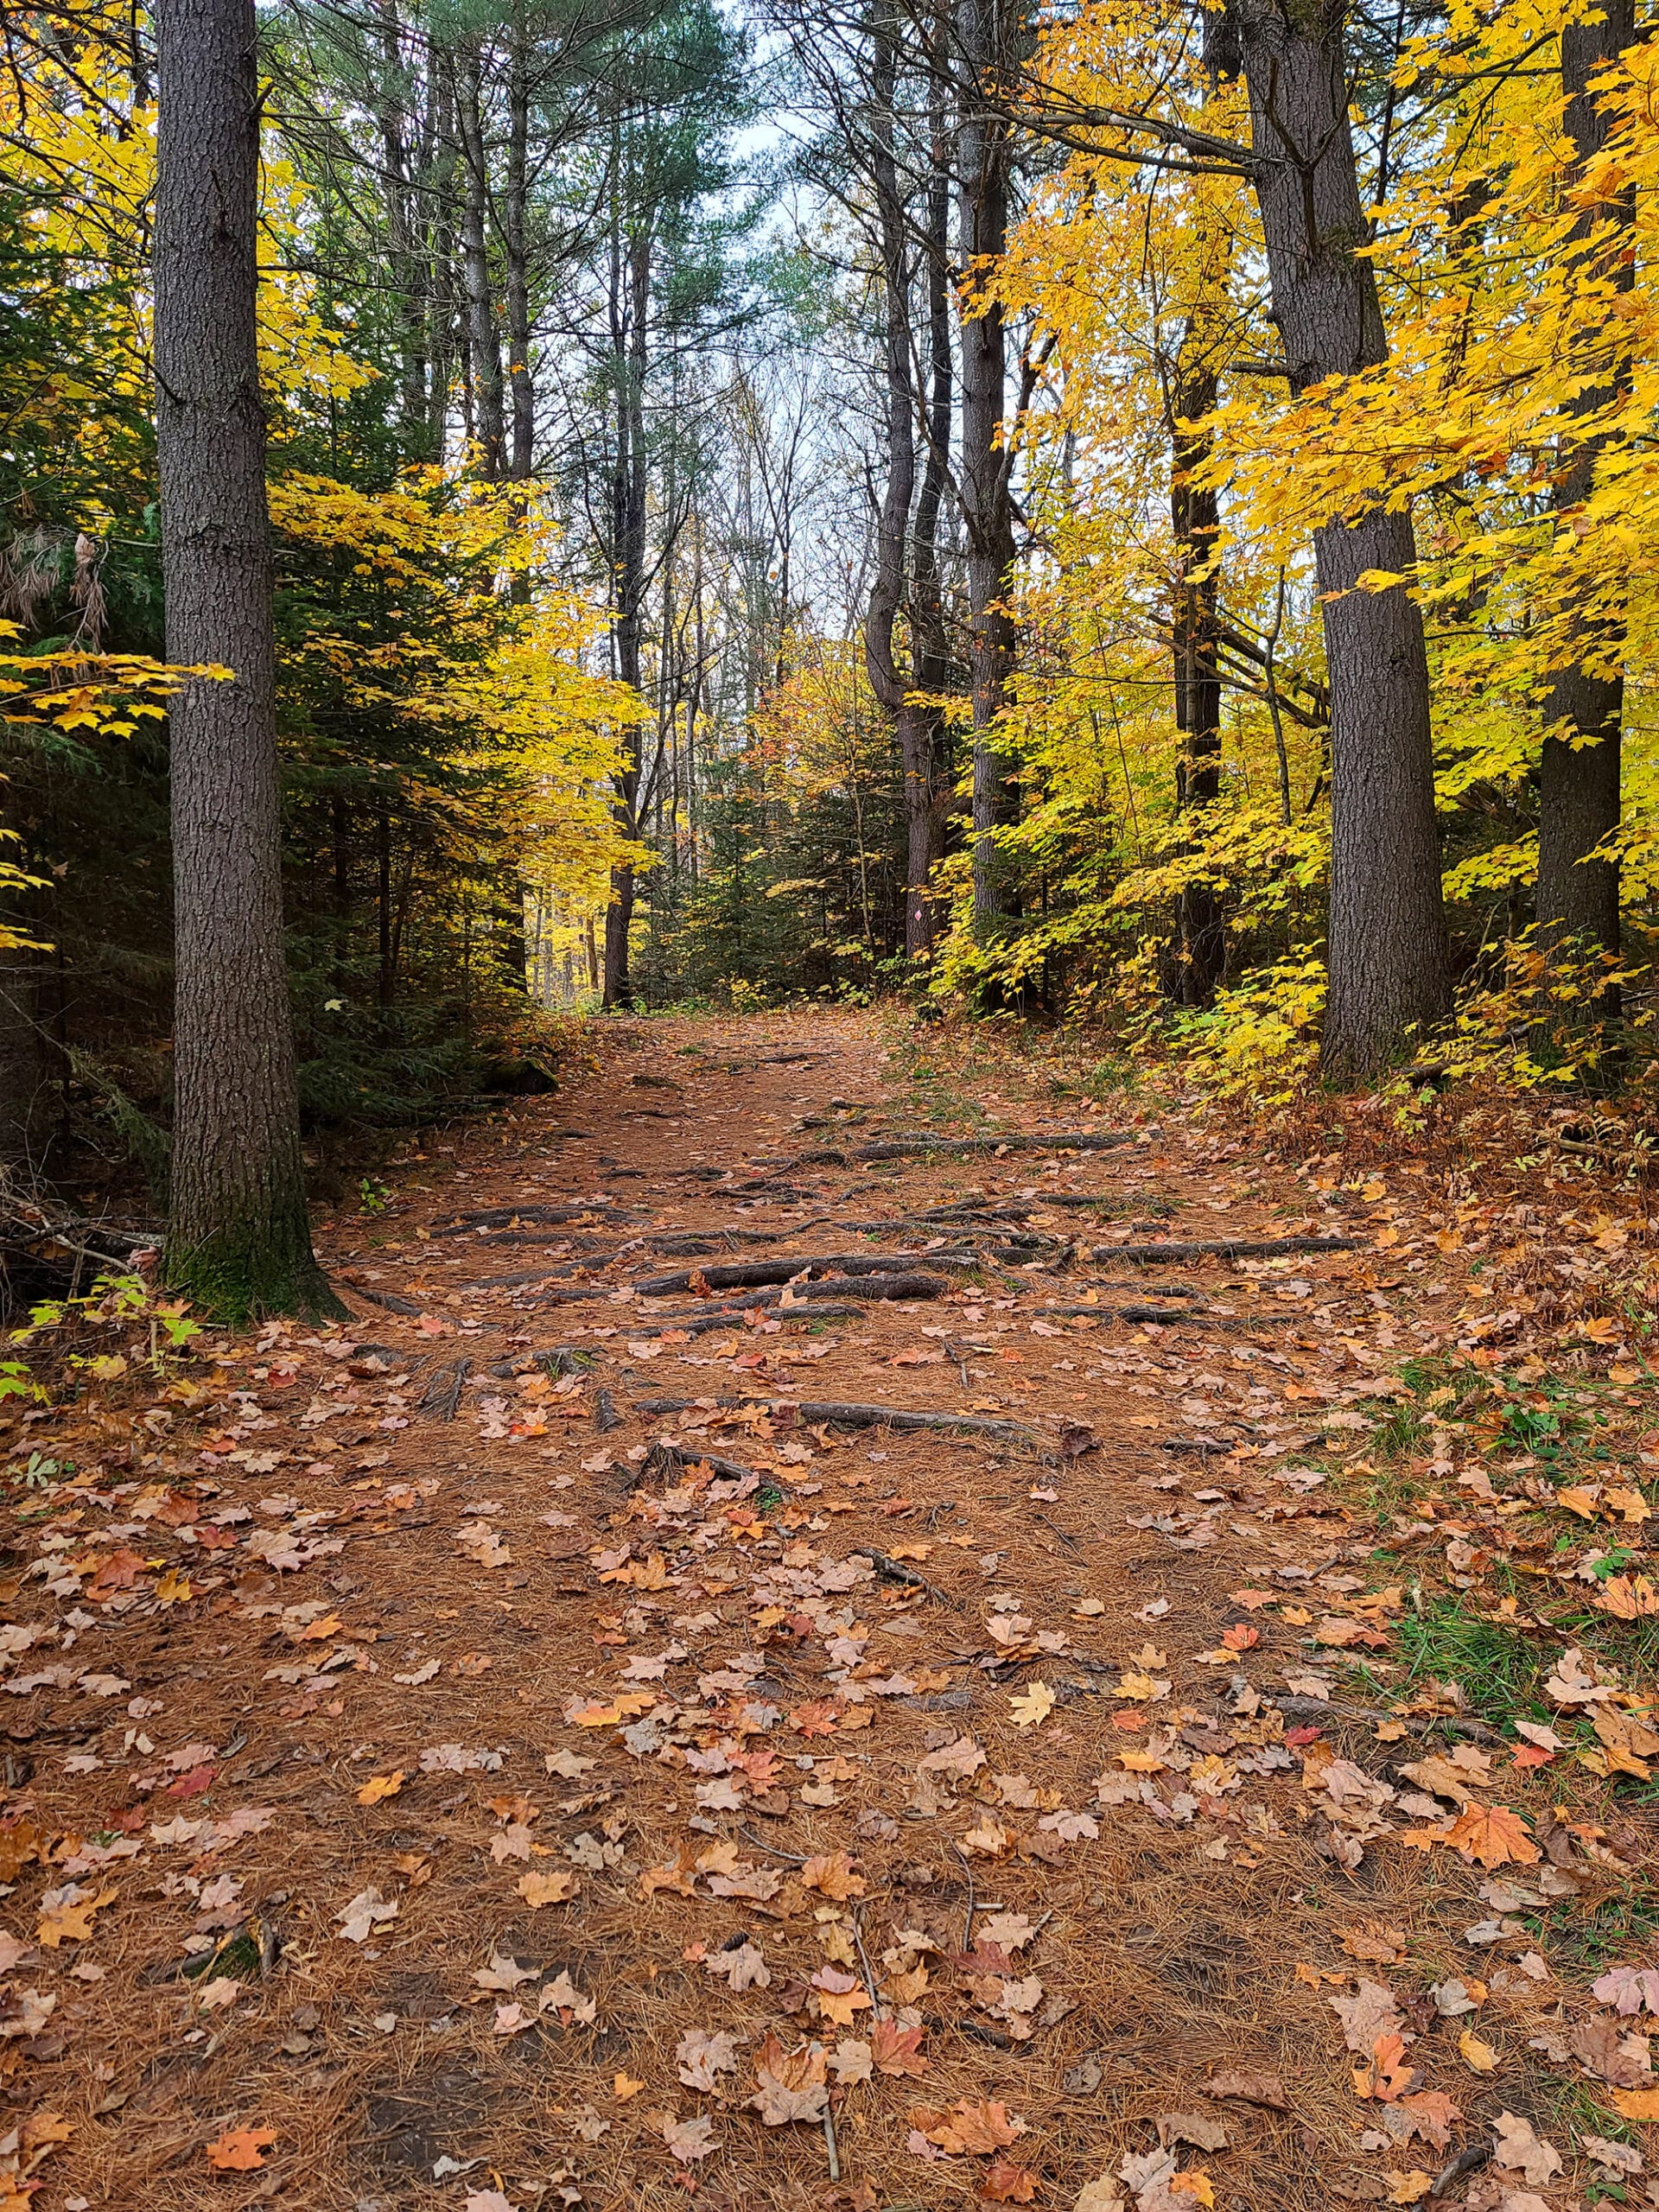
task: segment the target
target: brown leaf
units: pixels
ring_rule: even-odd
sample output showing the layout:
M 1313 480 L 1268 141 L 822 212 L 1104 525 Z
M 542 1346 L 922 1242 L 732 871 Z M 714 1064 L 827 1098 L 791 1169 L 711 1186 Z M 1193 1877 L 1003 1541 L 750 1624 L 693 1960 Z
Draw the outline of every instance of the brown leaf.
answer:
M 1034 2198 L 1039 2184 L 1038 2177 L 1030 2170 L 999 2158 L 988 2167 L 982 2183 L 982 2195 L 991 2202 L 1027 2203 Z
M 1545 2185 L 1562 2171 L 1562 2159 L 1553 2145 L 1538 2137 L 1530 2120 L 1505 2111 L 1493 2123 L 1497 2139 L 1494 2157 L 1495 2164 L 1508 2171 L 1519 2172 L 1528 2183 Z
M 1199 2113 L 1175 2112 L 1154 2116 L 1160 2145 L 1184 2143 L 1210 2153 L 1229 2148 L 1229 2139 L 1224 2123 Z
M 950 2154 L 967 2152 L 983 2154 L 1011 2145 L 1024 2130 L 1025 2122 L 1011 2118 L 1004 2103 L 995 2099 L 978 2102 L 963 2099 L 947 2111 L 918 2106 L 909 2114 L 909 2125 Z
M 1276 2074 L 1262 2071 L 1228 2071 L 1217 2073 L 1200 2086 L 1200 2094 L 1214 2098 L 1241 2101 L 1272 2110 L 1288 2110 L 1288 2101 L 1281 2080 Z
M 902 2031 L 893 2020 L 879 2019 L 871 2025 L 869 2042 L 873 2063 L 884 2075 L 919 2077 L 926 2072 L 929 2062 L 919 2052 L 925 2029 L 921 2024 Z
M 1590 2073 L 1617 2089 L 1635 2090 L 1652 2086 L 1651 2065 L 1645 2037 L 1622 2036 L 1612 2020 L 1596 2018 L 1576 2024 L 1565 2037 L 1570 2051 Z

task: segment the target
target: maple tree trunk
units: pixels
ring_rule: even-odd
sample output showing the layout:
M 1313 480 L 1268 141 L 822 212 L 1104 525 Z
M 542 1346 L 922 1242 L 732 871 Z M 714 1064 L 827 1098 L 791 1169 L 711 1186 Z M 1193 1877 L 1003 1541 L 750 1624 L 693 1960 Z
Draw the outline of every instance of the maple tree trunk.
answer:
M 1539 769 L 1539 852 L 1535 905 L 1540 936 L 1548 949 L 1574 943 L 1617 953 L 1620 941 L 1619 874 L 1617 861 L 1587 858 L 1618 825 L 1621 810 L 1622 672 L 1606 672 L 1624 648 L 1624 622 L 1586 613 L 1573 626 L 1586 658 L 1556 673 L 1544 710 L 1547 728 Z M 1582 172 L 1605 143 L 1609 124 L 1590 90 L 1592 79 L 1636 39 L 1634 0 L 1605 0 L 1600 22 L 1565 24 L 1560 34 L 1566 130 Z M 1593 272 L 1617 295 L 1629 294 L 1635 283 L 1635 254 L 1624 251 L 1632 242 L 1636 213 L 1633 193 L 1603 200 L 1580 215 L 1571 237 L 1592 245 Z M 1589 498 L 1605 440 L 1592 437 L 1577 442 L 1553 490 L 1556 513 L 1570 517 Z M 1631 364 L 1616 354 L 1608 378 L 1578 393 L 1567 404 L 1570 415 L 1594 417 L 1627 389 Z M 1596 1011 L 1617 1011 L 1605 996 Z
M 1410 515 L 1371 509 L 1313 534 L 1330 690 L 1332 848 L 1324 1065 L 1336 1076 L 1368 1076 L 1402 1055 L 1414 1031 L 1442 1016 L 1450 1004 L 1449 960 L 1433 793 L 1427 658 L 1421 612 L 1402 587 L 1376 592 L 1355 588 L 1367 570 L 1409 573 L 1416 558 Z M 1229 19 L 1236 31 L 1251 109 L 1255 188 L 1266 240 L 1274 311 L 1293 391 L 1299 395 L 1328 377 L 1380 364 L 1388 353 L 1372 266 L 1357 252 L 1367 238 L 1348 111 L 1342 0 L 1232 0 Z
M 254 0 L 172 0 L 158 16 L 159 137 L 153 275 L 158 465 L 168 656 L 175 664 L 227 665 L 233 680 L 198 679 L 181 687 L 169 709 L 175 913 L 175 1130 L 167 1264 L 168 1280 L 219 1319 L 270 1313 L 340 1313 L 313 1257 L 307 1211 L 283 938 L 271 566 L 265 490 L 265 420 L 256 353 L 256 208 L 258 132 Z

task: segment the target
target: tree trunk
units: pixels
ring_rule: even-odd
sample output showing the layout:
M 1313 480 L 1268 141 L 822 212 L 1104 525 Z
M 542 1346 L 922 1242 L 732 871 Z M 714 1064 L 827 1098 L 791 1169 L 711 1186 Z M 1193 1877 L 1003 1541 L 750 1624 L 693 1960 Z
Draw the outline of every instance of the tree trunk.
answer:
M 275 719 L 271 567 L 264 480 L 265 423 L 256 351 L 256 214 L 259 134 L 253 0 L 171 0 L 158 17 L 159 136 L 153 278 L 159 480 L 168 657 L 177 664 L 225 664 L 235 677 L 185 684 L 170 706 L 176 966 L 175 1107 L 167 1277 L 216 1318 L 232 1322 L 269 1313 L 340 1313 L 313 1257 L 305 1195 L 282 912 L 280 785 Z
M 931 121 L 926 213 L 927 370 L 922 474 L 916 505 L 909 611 L 917 690 L 932 698 L 941 698 L 950 685 L 950 670 L 942 594 L 940 542 L 955 404 L 950 308 L 949 141 L 944 105 L 937 103 Z M 940 922 L 939 900 L 925 889 L 944 855 L 950 787 L 945 724 L 939 708 L 918 709 L 921 717 L 912 734 L 918 804 L 907 813 L 906 951 L 912 957 L 925 957 L 933 949 Z M 911 761 L 904 761 L 906 789 L 910 789 Z
M 505 441 L 502 371 L 491 286 L 488 247 L 488 166 L 483 115 L 482 68 L 475 54 L 464 62 L 458 92 L 459 119 L 464 159 L 462 241 L 469 358 L 480 470 L 487 480 L 498 480 L 503 474 Z
M 1336 1076 L 1369 1076 L 1401 1055 L 1414 1030 L 1441 1017 L 1449 1006 L 1449 966 L 1433 793 L 1427 661 L 1421 612 L 1402 586 L 1376 593 L 1357 588 L 1367 570 L 1409 573 L 1416 558 L 1410 516 L 1373 509 L 1315 531 L 1314 548 L 1331 693 L 1332 869 L 1324 1065 Z M 1367 238 L 1348 111 L 1343 0 L 1231 0 L 1252 114 L 1252 140 L 1274 308 L 1293 391 L 1300 394 L 1328 377 L 1381 364 L 1388 351 L 1373 270 L 1357 251 Z
M 1219 578 L 1214 563 L 1219 524 L 1218 494 L 1193 480 L 1210 454 L 1211 442 L 1206 433 L 1180 427 L 1208 414 L 1217 402 L 1217 381 L 1205 315 L 1197 309 L 1188 321 L 1171 392 L 1172 476 L 1170 508 L 1176 566 L 1172 613 L 1172 651 L 1175 718 L 1180 746 L 1176 783 L 1177 805 L 1182 811 L 1208 808 L 1219 798 L 1222 692 L 1219 661 Z M 1224 968 L 1225 942 L 1219 897 L 1208 883 L 1191 885 L 1180 893 L 1179 999 L 1188 1007 L 1208 1006 Z
M 617 597 L 614 631 L 617 674 L 637 692 L 640 689 L 645 587 L 648 462 L 645 448 L 644 391 L 648 367 L 647 324 L 652 254 L 650 231 L 646 230 L 624 242 L 614 270 L 613 322 L 618 388 L 618 442 L 613 486 L 613 520 Z M 613 870 L 611 900 L 606 914 L 604 1006 L 608 1010 L 626 1009 L 634 1004 L 629 937 L 636 899 L 636 874 L 630 865 Z M 630 840 L 637 837 L 639 795 L 642 766 L 642 725 L 635 721 L 624 734 L 624 765 L 614 779 L 613 815 L 620 832 Z
M 1621 939 L 1618 862 L 1587 858 L 1618 826 L 1621 810 L 1622 672 L 1607 672 L 1623 652 L 1624 623 L 1581 616 L 1573 627 L 1585 658 L 1556 673 L 1545 709 L 1546 730 L 1539 775 L 1540 822 L 1536 908 L 1541 939 L 1551 950 L 1572 942 L 1617 954 Z M 1603 148 L 1609 127 L 1590 89 L 1592 80 L 1636 38 L 1634 0 L 1603 0 L 1602 21 L 1565 24 L 1560 34 L 1566 130 L 1573 143 L 1574 168 L 1582 172 Z M 1586 276 L 1598 279 L 1616 295 L 1628 295 L 1635 285 L 1634 194 L 1626 193 L 1609 206 L 1601 200 L 1580 215 L 1570 236 L 1582 249 Z M 1605 439 L 1577 439 L 1554 487 L 1553 505 L 1558 515 L 1573 515 L 1590 497 Z M 1606 378 L 1567 402 L 1568 416 L 1593 416 L 1603 412 L 1628 386 L 1631 366 L 1627 349 L 1617 349 Z M 1605 995 L 1594 1010 L 1605 1014 L 1617 1010 Z
M 932 947 L 928 882 L 932 860 L 931 713 L 910 700 L 915 683 L 895 659 L 895 631 L 906 596 L 907 543 L 916 478 L 915 404 L 912 371 L 906 210 L 899 181 L 893 140 L 897 56 L 891 16 L 877 16 L 873 38 L 871 166 L 879 227 L 886 314 L 883 355 L 884 428 L 888 469 L 877 519 L 875 567 L 864 628 L 866 664 L 873 695 L 893 726 L 904 779 L 903 810 L 906 836 L 905 938 L 907 956 L 924 959 Z M 913 655 L 916 634 L 913 614 L 910 625 Z
M 997 741 L 996 724 L 1012 656 L 1014 628 L 1002 604 L 1013 567 L 1014 541 L 1007 469 L 1010 457 L 999 448 L 1006 405 L 1006 333 L 1001 305 L 981 298 L 962 319 L 961 478 L 966 540 L 973 740 L 973 874 L 975 920 L 982 927 L 1001 912 L 1003 899 L 994 833 L 1009 813 L 1008 766 Z M 991 84 L 997 63 L 996 0 L 958 0 L 957 33 L 967 111 L 957 130 L 961 261 L 967 274 L 983 276 L 1007 245 L 1009 171 L 1008 128 L 995 111 Z
M 535 412 L 533 383 L 530 362 L 531 322 L 529 283 L 527 182 L 529 118 L 528 33 L 521 7 L 515 11 L 509 84 L 509 134 L 505 216 L 506 292 L 509 383 L 512 402 L 511 476 L 518 482 L 529 481 L 533 473 Z

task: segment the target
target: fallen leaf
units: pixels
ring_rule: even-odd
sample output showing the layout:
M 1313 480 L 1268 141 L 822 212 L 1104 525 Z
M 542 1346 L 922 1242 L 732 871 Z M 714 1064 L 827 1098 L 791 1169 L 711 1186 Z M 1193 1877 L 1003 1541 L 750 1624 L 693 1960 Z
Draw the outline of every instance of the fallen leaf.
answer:
M 1529 2183 L 1541 2185 L 1549 2182 L 1562 2171 L 1562 2158 L 1554 2147 L 1537 2136 L 1531 2122 L 1520 2116 L 1506 2111 L 1498 2115 L 1493 2125 L 1497 2140 L 1493 2156 L 1496 2164 L 1507 2171 L 1518 2172 Z
M 682 2033 L 675 2053 L 680 2082 L 691 2088 L 706 2091 L 716 2088 L 718 2075 L 737 2071 L 737 2040 L 729 2031 L 709 2031 L 694 2026 Z
M 1465 2030 L 1459 2037 L 1458 2046 L 1461 2055 L 1472 2071 L 1481 2075 L 1490 2074 L 1497 2069 L 1499 2056 L 1494 2048 L 1477 2037 L 1471 2030 Z
M 683 2122 L 671 2114 L 664 2113 L 660 2120 L 660 2132 L 673 2158 L 681 2164 L 690 2164 L 713 2154 L 718 2147 L 713 2139 L 713 2119 L 705 2113 Z
M 1023 1728 L 1040 1725 L 1054 1709 L 1056 1700 L 1053 1691 L 1043 1681 L 1035 1681 L 1024 1692 L 1012 1695 L 1011 1715 L 1016 1725 Z
M 340 1939 L 359 1944 L 365 1942 L 375 1928 L 397 1917 L 400 1908 L 397 1902 L 385 1899 L 377 1888 L 371 1886 L 360 1892 L 335 1915 Z
M 982 2179 L 981 2192 L 982 2197 L 991 2202 L 1027 2203 L 1034 2198 L 1039 2184 L 1038 2177 L 1030 2170 L 998 2158 L 991 2163 Z
M 1200 2086 L 1200 2094 L 1214 2098 L 1240 2101 L 1273 2110 L 1288 2110 L 1288 2101 L 1281 2078 L 1274 2073 L 1250 2071 L 1219 2072 Z
M 406 1777 L 404 1770 L 399 1769 L 391 1773 L 370 1777 L 357 1791 L 357 1802 L 361 1805 L 369 1806 L 393 1797 L 400 1793 Z
M 518 1893 L 531 1909 L 569 1902 L 576 1893 L 578 1885 L 575 1874 L 563 1869 L 543 1872 L 532 1872 L 521 1876 L 515 1886 Z
M 1448 1831 L 1446 1839 L 1465 1857 L 1489 1868 L 1506 1864 L 1535 1864 L 1541 1856 L 1521 1818 L 1506 1806 L 1484 1807 L 1471 1801 Z
M 205 2149 L 209 2164 L 216 2170 L 225 2171 L 249 2171 L 261 2167 L 264 2162 L 264 2152 L 278 2140 L 277 2132 L 269 2128 L 245 2128 L 226 2131 Z

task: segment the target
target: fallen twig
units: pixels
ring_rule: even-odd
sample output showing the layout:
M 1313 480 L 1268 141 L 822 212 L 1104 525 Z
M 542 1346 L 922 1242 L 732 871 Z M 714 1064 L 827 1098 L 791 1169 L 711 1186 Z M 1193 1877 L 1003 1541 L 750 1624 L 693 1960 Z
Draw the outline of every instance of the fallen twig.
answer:
M 1497 1744 L 1504 1741 L 1500 1733 L 1483 1723 L 1448 1715 L 1404 1715 L 1382 1709 L 1339 1706 L 1315 1698 L 1265 1692 L 1262 1698 L 1292 1719 L 1338 1719 L 1363 1722 L 1372 1726 L 1399 1722 L 1412 1734 L 1428 1734 L 1438 1729 L 1467 1737 L 1477 1742 Z
M 851 1555 L 868 1558 L 879 1579 L 902 1586 L 920 1588 L 951 1609 L 961 1612 L 963 1609 L 959 1602 L 929 1580 L 870 1546 L 860 1545 Z

